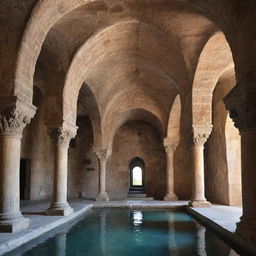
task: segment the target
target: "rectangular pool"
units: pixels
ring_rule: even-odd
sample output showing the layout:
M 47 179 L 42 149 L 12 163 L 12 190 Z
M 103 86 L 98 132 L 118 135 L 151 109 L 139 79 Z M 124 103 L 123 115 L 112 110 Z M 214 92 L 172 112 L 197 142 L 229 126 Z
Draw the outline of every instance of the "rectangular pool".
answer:
M 10 256 L 18 255 L 29 256 L 132 256 L 205 256 L 224 256 L 247 255 L 237 253 L 208 229 L 204 227 L 184 211 L 156 210 L 141 210 L 118 208 L 109 208 L 105 209 L 95 209 L 90 212 L 82 219 L 59 230 L 50 233 L 24 246 L 17 249 L 13 252 L 6 254 Z

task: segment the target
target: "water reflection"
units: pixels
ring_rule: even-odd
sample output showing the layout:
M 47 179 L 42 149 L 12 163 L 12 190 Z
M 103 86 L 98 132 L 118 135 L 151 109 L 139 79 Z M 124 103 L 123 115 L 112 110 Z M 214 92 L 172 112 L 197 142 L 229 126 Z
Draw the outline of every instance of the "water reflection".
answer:
M 55 237 L 55 254 L 53 255 L 60 256 L 65 256 L 66 254 L 66 242 L 67 238 L 66 236 L 66 232 L 61 232 L 63 233 L 58 233 Z
M 100 213 L 100 246 L 102 255 L 105 255 L 106 251 L 106 212 L 104 211 Z
M 168 239 L 168 251 L 170 256 L 179 256 L 178 248 L 177 245 L 175 237 L 175 214 L 171 213 L 169 213 L 168 216 L 168 230 L 169 234 Z
M 130 218 L 132 226 L 133 231 L 134 241 L 137 245 L 141 245 L 143 242 L 142 225 L 143 227 L 143 215 L 142 211 L 136 210 L 134 210 L 130 212 Z
M 136 227 L 140 227 L 142 225 L 143 219 L 143 214 L 142 212 L 138 210 L 135 210 L 131 212 L 132 214 L 132 218 L 133 226 Z
M 206 228 L 198 224 L 196 224 L 197 228 L 197 252 L 198 256 L 207 256 L 206 249 L 205 236 Z

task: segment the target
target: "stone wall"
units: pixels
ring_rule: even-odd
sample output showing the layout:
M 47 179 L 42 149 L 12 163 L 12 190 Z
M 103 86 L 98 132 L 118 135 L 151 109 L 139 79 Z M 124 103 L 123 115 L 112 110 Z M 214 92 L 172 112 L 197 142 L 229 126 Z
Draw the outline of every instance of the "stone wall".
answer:
M 37 111 L 35 117 L 31 121 L 31 122 L 24 130 L 21 146 L 21 159 L 27 159 L 31 161 L 31 178 L 30 199 L 33 200 L 49 198 L 52 196 L 53 190 L 54 151 L 54 149 L 50 139 L 47 133 L 47 128 L 44 122 L 44 105 L 43 98 L 41 94 L 38 90 L 35 90 L 34 103 L 37 107 Z
M 77 132 L 76 141 L 76 148 L 69 148 L 69 157 L 68 196 L 75 198 L 80 197 L 89 199 L 93 199 L 97 196 L 98 192 L 99 178 L 99 167 L 98 160 L 93 150 L 93 132 L 91 123 L 89 117 L 81 117 L 83 118 L 78 118 L 77 125 L 79 128 Z
M 120 128 L 115 137 L 113 145 L 113 152 L 111 157 L 109 160 L 107 168 L 107 191 L 111 199 L 125 198 L 127 195 L 129 187 L 129 162 L 135 157 L 139 157 L 143 159 L 145 163 L 145 189 L 148 196 L 152 196 L 157 199 L 162 199 L 165 194 L 166 188 L 166 158 L 164 148 L 162 144 L 162 140 L 157 130 L 150 124 L 140 121 L 133 121 L 127 123 Z
M 206 175 L 205 177 L 206 197 L 210 202 L 228 205 L 241 205 L 241 171 L 240 140 L 239 131 L 235 128 L 233 123 L 229 118 L 222 99 L 233 86 L 232 81 L 231 80 L 224 83 L 218 83 L 213 95 L 213 130 L 205 146 L 205 171 Z

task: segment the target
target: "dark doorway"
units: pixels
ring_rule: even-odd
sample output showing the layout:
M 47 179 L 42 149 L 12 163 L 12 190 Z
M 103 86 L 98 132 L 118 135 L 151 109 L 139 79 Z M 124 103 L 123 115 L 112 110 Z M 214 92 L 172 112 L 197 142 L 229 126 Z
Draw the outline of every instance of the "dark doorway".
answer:
M 30 165 L 31 167 L 31 163 L 30 159 L 21 159 L 20 162 L 20 200 L 30 200 L 30 184 L 31 170 Z
M 145 166 L 144 162 L 141 158 L 137 157 L 136 157 L 132 159 L 129 166 L 129 171 L 130 181 L 129 194 L 135 194 L 144 193 L 145 189 L 144 183 L 145 179 Z

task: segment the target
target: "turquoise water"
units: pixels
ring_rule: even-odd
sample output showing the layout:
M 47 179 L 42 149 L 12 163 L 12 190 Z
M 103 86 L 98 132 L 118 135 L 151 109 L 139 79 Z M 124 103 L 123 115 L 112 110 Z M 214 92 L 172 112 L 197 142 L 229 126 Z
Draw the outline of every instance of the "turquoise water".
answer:
M 136 256 L 205 256 L 224 256 L 246 255 L 244 254 L 238 254 L 215 235 L 199 224 L 189 215 L 185 212 L 158 210 L 135 210 L 113 208 L 109 209 L 95 209 L 78 222 L 64 228 L 41 238 L 23 247 L 8 255 L 37 256 Z

